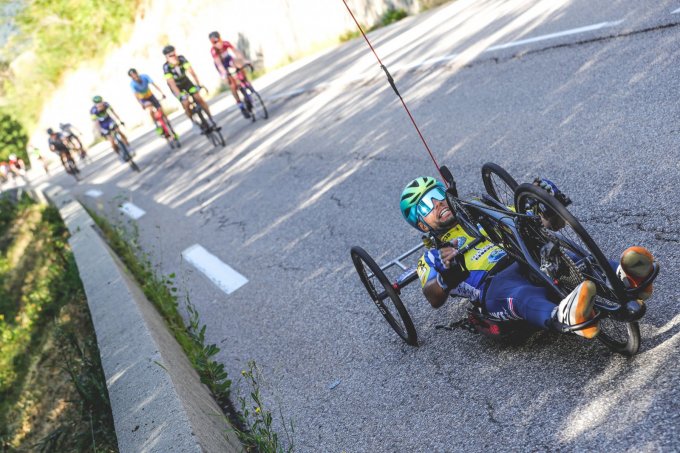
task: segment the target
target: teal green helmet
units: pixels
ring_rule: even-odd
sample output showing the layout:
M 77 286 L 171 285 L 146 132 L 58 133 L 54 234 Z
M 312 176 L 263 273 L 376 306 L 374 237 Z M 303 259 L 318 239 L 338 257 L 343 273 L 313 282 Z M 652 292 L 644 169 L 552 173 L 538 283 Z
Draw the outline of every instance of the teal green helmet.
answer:
M 418 229 L 417 224 L 419 220 L 416 207 L 419 202 L 424 195 L 433 188 L 438 187 L 444 191 L 446 190 L 445 186 L 439 181 L 431 177 L 419 177 L 410 182 L 404 189 L 402 192 L 400 206 L 401 212 L 406 221 L 415 228 Z
M 97 95 L 93 97 L 92 100 L 93 103 L 98 103 L 102 102 L 102 97 L 98 95 Z

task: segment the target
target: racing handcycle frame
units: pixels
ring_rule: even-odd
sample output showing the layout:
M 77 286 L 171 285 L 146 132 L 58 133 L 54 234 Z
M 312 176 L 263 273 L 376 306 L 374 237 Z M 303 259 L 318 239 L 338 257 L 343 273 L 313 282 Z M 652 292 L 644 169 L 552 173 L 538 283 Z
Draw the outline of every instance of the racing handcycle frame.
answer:
M 554 329 L 563 333 L 572 333 L 600 321 L 600 333 L 597 338 L 614 352 L 632 356 L 639 350 L 640 336 L 638 321 L 646 312 L 646 305 L 638 301 L 638 295 L 657 277 L 659 265 L 654 262 L 652 274 L 635 288 L 626 288 L 609 261 L 577 219 L 558 200 L 543 189 L 533 184 L 518 184 L 502 167 L 488 162 L 481 169 L 486 192 L 481 198 L 467 201 L 459 198 L 453 176 L 446 166 L 441 166 L 442 174 L 448 182 L 447 203 L 463 229 L 475 239 L 459 250 L 458 257 L 484 241 L 488 241 L 504 250 L 509 257 L 517 263 L 532 283 L 546 287 L 556 303 L 567 296 L 576 286 L 586 279 L 593 281 L 598 289 L 594 306 L 595 317 L 576 326 L 554 322 Z M 436 235 L 431 231 L 421 244 L 379 267 L 366 251 L 359 247 L 351 248 L 351 257 L 361 280 L 373 302 L 397 334 L 408 344 L 418 346 L 417 333 L 411 317 L 400 298 L 401 290 L 418 279 L 416 267 L 408 267 L 402 262 L 425 246 L 441 247 Z M 489 315 L 480 302 L 471 302 L 467 312 L 473 329 L 500 339 L 509 337 L 504 333 L 531 330 L 526 322 L 496 319 Z M 396 280 L 390 281 L 383 271 L 395 266 L 401 268 L 403 272 Z M 561 219 L 564 227 L 552 229 L 545 224 L 546 217 Z M 373 281 L 383 288 L 380 292 Z M 568 230 L 574 231 L 575 236 L 568 234 Z

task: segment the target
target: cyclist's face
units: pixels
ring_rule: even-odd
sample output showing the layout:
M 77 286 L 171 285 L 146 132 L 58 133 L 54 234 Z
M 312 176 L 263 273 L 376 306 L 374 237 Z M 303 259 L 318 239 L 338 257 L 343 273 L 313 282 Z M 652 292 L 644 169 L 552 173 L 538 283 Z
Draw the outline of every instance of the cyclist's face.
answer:
M 444 228 L 451 225 L 455 219 L 446 201 L 446 200 L 433 199 L 432 200 L 434 207 L 423 219 L 430 227 L 436 230 Z
M 173 52 L 171 53 L 166 55 L 166 60 L 172 64 L 176 64 L 178 62 L 178 58 L 175 52 Z
M 104 103 L 103 101 L 98 103 L 97 102 L 96 106 L 99 111 L 100 111 L 104 109 Z
M 130 76 L 135 82 L 139 82 L 140 80 L 139 74 L 134 72 L 130 74 Z
M 222 49 L 222 40 L 220 39 L 211 39 L 212 46 L 218 49 Z

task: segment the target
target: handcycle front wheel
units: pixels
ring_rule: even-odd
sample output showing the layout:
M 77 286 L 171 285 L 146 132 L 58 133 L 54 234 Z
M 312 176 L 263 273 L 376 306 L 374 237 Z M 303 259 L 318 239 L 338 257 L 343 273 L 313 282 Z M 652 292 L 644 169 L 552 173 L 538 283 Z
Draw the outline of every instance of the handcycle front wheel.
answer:
M 532 236 L 528 243 L 541 236 L 558 242 L 562 252 L 560 266 L 567 272 L 558 279 L 558 286 L 567 294 L 585 279 L 590 280 L 597 285 L 596 307 L 600 305 L 614 308 L 628 302 L 625 298 L 625 290 L 609 260 L 605 256 L 575 216 L 570 213 L 562 204 L 540 187 L 530 184 L 522 184 L 516 189 L 515 202 L 518 212 L 528 213 L 548 212 L 551 219 L 565 225 L 555 232 L 544 227 L 533 228 L 533 231 L 524 231 Z M 597 338 L 611 350 L 622 355 L 633 355 L 639 350 L 640 342 L 639 324 L 635 321 L 630 322 L 610 316 L 611 310 L 605 310 L 608 312 L 600 320 L 600 332 Z M 537 263 L 541 262 L 539 247 L 535 244 L 530 248 L 536 253 L 533 257 Z
M 518 186 L 517 181 L 504 169 L 498 164 L 487 162 L 482 167 L 482 180 L 487 194 L 504 206 L 510 207 L 514 206 L 514 197 L 515 191 Z
M 351 254 L 352 260 L 362 282 L 373 302 L 395 332 L 408 344 L 412 346 L 418 346 L 417 333 L 411 318 L 403 304 L 398 294 L 386 276 L 380 268 L 365 250 L 360 247 L 356 246 L 351 248 Z M 369 270 L 373 275 L 369 277 Z

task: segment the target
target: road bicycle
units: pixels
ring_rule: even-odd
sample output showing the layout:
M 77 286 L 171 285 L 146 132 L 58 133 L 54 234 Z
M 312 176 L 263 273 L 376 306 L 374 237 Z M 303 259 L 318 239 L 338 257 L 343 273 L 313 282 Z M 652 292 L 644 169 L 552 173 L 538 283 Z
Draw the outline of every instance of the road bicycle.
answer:
M 254 88 L 252 84 L 248 78 L 244 68 L 248 67 L 251 73 L 252 73 L 254 69 L 251 63 L 248 63 L 243 66 L 238 68 L 230 67 L 231 75 L 236 81 L 239 90 L 242 96 L 242 100 L 252 122 L 255 122 L 257 118 L 266 119 L 269 117 L 267 109 L 259 93 Z
M 223 147 L 226 143 L 222 135 L 220 128 L 212 125 L 208 120 L 208 115 L 196 100 L 193 93 L 190 93 L 190 110 L 192 113 L 192 120 L 201 128 L 201 134 L 205 135 L 212 144 L 216 147 L 218 146 Z M 205 88 L 200 86 L 199 90 Z
M 555 303 L 562 300 L 579 284 L 587 279 L 596 284 L 597 292 L 594 305 L 595 317 L 578 325 L 554 324 L 555 329 L 562 333 L 568 334 L 600 322 L 600 332 L 597 338 L 611 350 L 624 355 L 633 355 L 638 352 L 640 345 L 639 321 L 645 314 L 647 305 L 638 301 L 639 294 L 657 277 L 660 267 L 654 262 L 652 274 L 635 288 L 626 288 L 618 277 L 610 262 L 575 216 L 557 199 L 543 189 L 532 184 L 518 184 L 502 167 L 488 162 L 482 168 L 482 179 L 487 193 L 476 199 L 467 201 L 459 199 L 452 173 L 444 165 L 441 171 L 449 186 L 446 192 L 449 207 L 467 233 L 476 238 L 459 250 L 459 257 L 484 241 L 489 241 L 503 249 L 510 258 L 518 263 L 530 281 L 548 288 Z M 361 280 L 371 299 L 392 328 L 407 344 L 416 346 L 418 342 L 416 329 L 410 316 L 400 297 L 402 289 L 418 279 L 415 266 L 409 267 L 404 264 L 404 260 L 426 246 L 441 247 L 435 235 L 425 236 L 424 242 L 382 266 L 378 266 L 368 253 L 360 247 L 351 248 L 351 257 Z M 500 320 L 488 314 L 482 303 L 469 301 L 466 311 L 467 317 L 444 327 L 463 327 L 497 340 L 514 341 L 524 339 L 535 330 L 523 320 Z M 404 271 L 396 280 L 390 281 L 383 271 L 396 266 Z M 547 228 L 542 221 L 547 217 L 556 219 L 564 226 L 557 231 Z
M 59 155 L 60 159 L 64 166 L 66 173 L 71 174 L 78 182 L 80 179 L 80 175 L 79 177 L 80 172 L 73 157 L 70 149 L 63 151 L 59 151 Z
M 169 120 L 163 110 L 153 106 L 153 112 L 154 120 L 156 124 L 157 128 L 160 128 L 160 133 L 166 140 L 171 149 L 179 148 L 181 147 L 181 143 L 178 136 L 175 132 Z
M 140 172 L 141 170 L 139 166 L 135 163 L 133 159 L 129 148 L 122 139 L 118 127 L 111 131 L 113 135 L 115 146 L 118 151 L 119 156 L 123 161 L 128 163 L 133 171 Z

